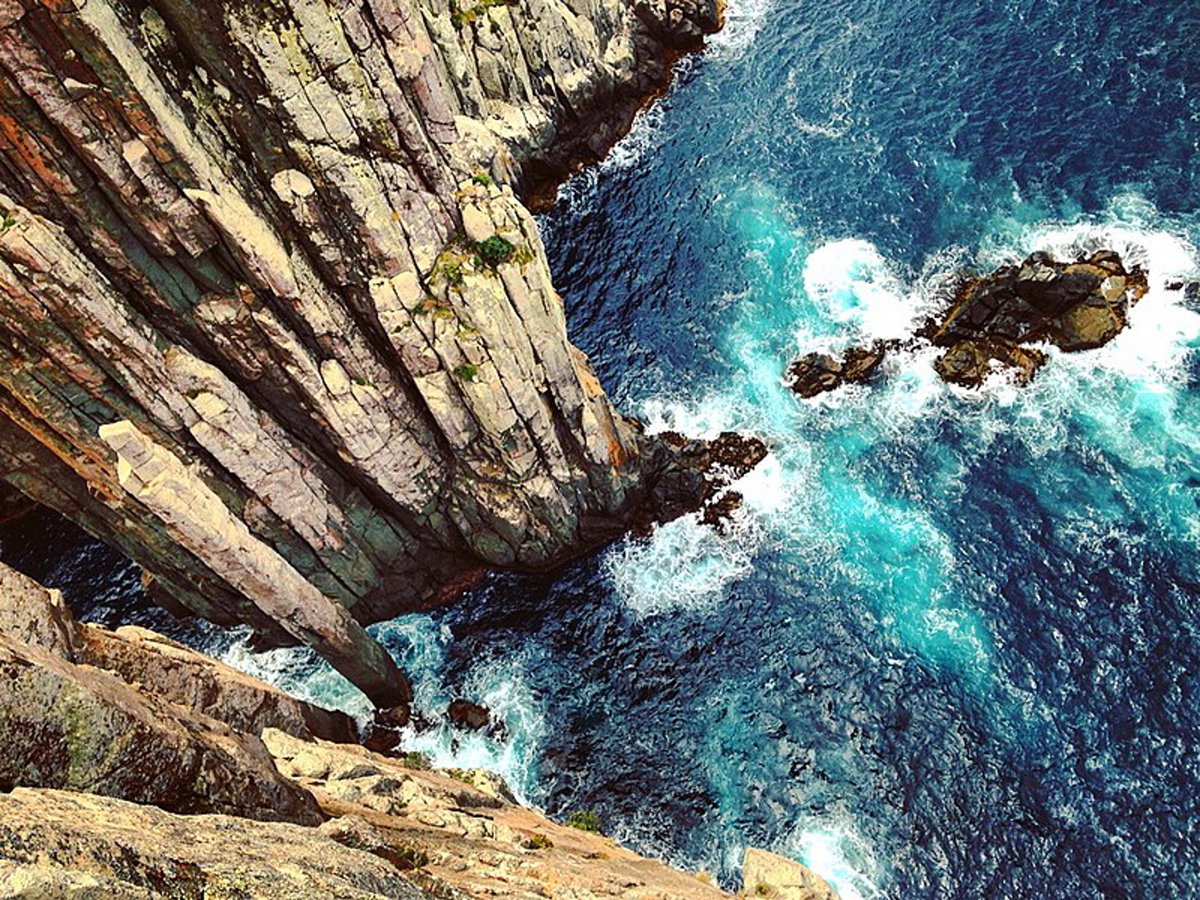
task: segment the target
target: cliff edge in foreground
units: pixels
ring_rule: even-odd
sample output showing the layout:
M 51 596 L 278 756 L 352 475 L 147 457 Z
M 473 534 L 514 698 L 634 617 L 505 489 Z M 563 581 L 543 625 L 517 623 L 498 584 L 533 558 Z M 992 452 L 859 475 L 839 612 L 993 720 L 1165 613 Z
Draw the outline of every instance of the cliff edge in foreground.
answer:
M 0 672 L 7 690 L 0 697 L 0 896 L 130 898 L 461 898 L 716 898 L 728 896 L 704 879 L 639 856 L 596 833 L 560 825 L 516 803 L 502 780 L 486 771 L 430 770 L 418 757 L 388 758 L 353 744 L 353 722 L 300 701 L 143 629 L 107 630 L 74 622 L 56 594 L 0 565 Z M 746 851 L 746 895 L 781 900 L 833 900 L 825 883 L 798 864 L 754 850 Z
M 572 347 L 535 224 L 515 192 L 543 185 L 604 152 L 667 76 L 669 60 L 718 26 L 717 0 L 335 0 L 224 0 L 202 4 L 173 0 L 4 0 L 0 19 L 0 479 L 62 513 L 143 565 L 156 600 L 221 624 L 250 623 L 263 645 L 308 642 L 383 708 L 408 701 L 405 679 L 361 626 L 445 601 L 486 567 L 543 570 L 617 535 L 632 521 L 700 505 L 707 495 L 690 475 L 672 476 L 679 449 L 649 438 L 612 408 L 583 354 Z

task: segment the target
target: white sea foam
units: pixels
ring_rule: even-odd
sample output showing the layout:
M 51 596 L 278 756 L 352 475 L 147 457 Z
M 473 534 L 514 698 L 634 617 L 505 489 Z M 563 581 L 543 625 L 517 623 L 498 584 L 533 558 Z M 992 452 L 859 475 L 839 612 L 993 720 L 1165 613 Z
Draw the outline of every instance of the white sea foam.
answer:
M 863 340 L 892 337 L 902 334 L 908 329 L 915 313 L 914 306 L 878 251 L 871 243 L 860 239 L 846 239 L 828 243 L 814 250 L 805 261 L 803 276 L 805 292 L 829 322 L 850 326 L 856 339 Z
M 775 0 L 731 0 L 725 5 L 724 16 L 724 25 L 721 30 L 707 39 L 705 54 L 707 58 L 722 62 L 730 62 L 742 57 L 750 48 L 766 21 Z
M 341 710 L 355 717 L 362 724 L 368 720 L 372 712 L 372 703 L 346 679 L 307 647 L 283 648 L 261 652 L 251 651 L 247 632 L 216 655 L 220 661 L 252 677 L 273 685 L 298 698 L 329 709 Z
M 501 661 L 485 659 L 473 667 L 461 689 L 462 696 L 486 706 L 504 725 L 508 736 L 501 742 L 483 733 L 465 733 L 449 725 L 444 718 L 447 706 L 453 699 L 445 682 L 446 651 L 453 639 L 449 629 L 425 615 L 410 615 L 376 626 L 373 630 L 395 653 L 402 668 L 408 673 L 414 691 L 414 708 L 436 725 L 421 732 L 412 727 L 404 734 L 404 748 L 426 753 L 436 767 L 481 768 L 502 775 L 520 801 L 529 804 L 534 796 L 532 777 L 546 729 L 541 703 L 528 686 L 524 674 L 529 661 L 519 656 Z
M 887 895 L 880 887 L 883 870 L 868 841 L 859 834 L 851 817 L 832 811 L 825 815 L 805 818 L 796 823 L 792 835 L 775 851 L 799 861 L 819 874 L 834 887 L 841 900 L 875 900 Z
M 604 561 L 605 572 L 615 592 L 632 612 L 645 616 L 684 609 L 702 611 L 719 602 L 729 586 L 753 572 L 753 553 L 759 542 L 753 526 L 743 514 L 738 514 L 736 524 L 724 535 L 709 527 L 701 525 L 697 514 L 691 514 L 656 528 L 647 538 L 627 539 L 607 552 Z

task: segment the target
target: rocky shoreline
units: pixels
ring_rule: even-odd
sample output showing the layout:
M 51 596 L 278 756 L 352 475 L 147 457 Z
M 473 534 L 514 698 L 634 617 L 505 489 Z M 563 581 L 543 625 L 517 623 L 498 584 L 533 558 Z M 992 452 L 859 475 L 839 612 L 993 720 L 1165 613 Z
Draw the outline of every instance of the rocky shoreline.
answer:
M 206 11 L 172 0 L 133 7 L 96 0 L 78 9 L 25 1 L 0 10 L 0 57 L 7 113 L 0 160 L 0 481 L 71 520 L 142 565 L 152 597 L 175 613 L 253 629 L 258 647 L 309 644 L 385 710 L 408 703 L 408 684 L 363 626 L 450 601 L 489 568 L 545 572 L 633 529 L 703 507 L 715 499 L 694 469 L 702 449 L 662 441 L 613 409 L 583 354 L 572 346 L 535 224 L 523 201 L 605 153 L 670 76 L 671 62 L 721 24 L 718 0 L 598 0 L 582 14 L 562 5 L 460 0 L 379 0 L 210 4 Z

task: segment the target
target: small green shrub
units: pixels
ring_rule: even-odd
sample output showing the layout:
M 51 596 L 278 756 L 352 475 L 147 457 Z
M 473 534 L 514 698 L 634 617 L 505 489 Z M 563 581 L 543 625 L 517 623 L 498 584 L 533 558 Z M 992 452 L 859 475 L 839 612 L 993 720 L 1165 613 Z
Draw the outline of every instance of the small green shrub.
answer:
M 454 370 L 454 374 L 459 378 L 464 381 L 472 383 L 477 381 L 479 372 L 478 367 L 469 363 L 460 366 Z
M 427 755 L 421 752 L 413 751 L 404 754 L 399 760 L 400 764 L 409 769 L 426 770 L 431 768 L 431 763 Z
M 453 262 L 445 262 L 442 267 L 442 273 L 449 285 L 456 287 L 461 287 L 464 280 L 464 275 L 461 263 Z
M 581 830 L 594 833 L 601 833 L 599 816 L 594 810 L 577 810 L 570 813 L 567 817 L 565 823 L 568 827 L 572 827 Z
M 541 850 L 550 849 L 554 847 L 553 841 L 544 835 L 540 834 L 534 834 L 524 842 L 524 848 L 534 850 Z
M 491 8 L 516 4 L 519 0 L 483 0 L 465 9 L 459 6 L 455 0 L 451 0 L 450 8 L 452 24 L 459 29 L 474 22 L 477 18 Z
M 479 172 L 472 175 L 471 180 L 474 184 L 487 187 L 492 186 L 494 182 L 490 175 L 484 172 Z
M 473 244 L 471 248 L 476 255 L 476 259 L 480 265 L 495 269 L 500 265 L 511 260 L 516 252 L 516 247 L 510 242 L 497 233 L 484 240 Z

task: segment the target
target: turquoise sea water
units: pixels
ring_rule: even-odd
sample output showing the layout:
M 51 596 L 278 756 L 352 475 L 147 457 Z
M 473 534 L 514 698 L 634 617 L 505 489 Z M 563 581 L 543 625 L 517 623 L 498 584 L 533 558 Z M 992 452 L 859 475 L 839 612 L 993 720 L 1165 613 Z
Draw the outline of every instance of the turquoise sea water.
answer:
M 1200 279 L 1200 8 L 1188 3 L 983 2 L 887 4 L 733 0 L 727 28 L 702 55 L 683 61 L 676 84 L 602 166 L 571 181 L 542 225 L 574 335 L 621 406 L 658 427 L 705 435 L 732 428 L 763 436 L 772 454 L 740 487 L 748 499 L 735 530 L 722 537 L 687 517 L 546 578 L 496 577 L 454 607 L 376 628 L 417 682 L 418 704 L 434 712 L 460 694 L 486 703 L 507 721 L 506 742 L 438 730 L 413 738 L 440 762 L 502 770 L 522 796 L 556 814 L 594 807 L 610 833 L 638 849 L 736 882 L 742 848 L 762 845 L 813 865 L 848 897 L 1185 897 L 1200 894 L 1200 655 L 1196 551 L 1200 533 L 1200 316 L 1169 283 Z M 1096 352 L 1055 357 L 1025 390 L 997 380 L 975 393 L 937 381 L 926 350 L 891 359 L 877 383 L 801 402 L 782 386 L 783 365 L 799 353 L 903 334 L 936 305 L 939 290 L 962 267 L 984 270 L 1040 249 L 1066 255 L 1104 245 L 1149 268 L 1152 288 L 1117 341 Z M 251 657 L 240 642 L 209 638 L 228 659 L 319 700 L 358 709 L 354 692 L 300 650 Z M 61 565 L 60 580 L 97 565 L 90 557 Z

